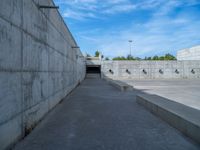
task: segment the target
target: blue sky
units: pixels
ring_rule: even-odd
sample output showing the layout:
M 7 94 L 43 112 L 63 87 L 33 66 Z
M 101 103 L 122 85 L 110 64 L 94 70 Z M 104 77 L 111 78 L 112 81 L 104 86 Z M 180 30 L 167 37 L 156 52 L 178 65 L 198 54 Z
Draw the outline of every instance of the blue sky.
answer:
M 130 53 L 128 40 L 133 40 L 132 49 L 132 55 L 139 57 L 158 55 L 162 55 L 166 53 L 171 53 L 176 55 L 177 50 L 190 47 L 197 45 L 200 45 L 200 0 L 54 0 L 56 4 L 60 6 L 59 10 L 67 24 L 83 53 L 87 53 L 93 55 L 96 50 L 98 50 L 102 52 L 104 56 L 110 57 L 121 56 L 126 56 Z

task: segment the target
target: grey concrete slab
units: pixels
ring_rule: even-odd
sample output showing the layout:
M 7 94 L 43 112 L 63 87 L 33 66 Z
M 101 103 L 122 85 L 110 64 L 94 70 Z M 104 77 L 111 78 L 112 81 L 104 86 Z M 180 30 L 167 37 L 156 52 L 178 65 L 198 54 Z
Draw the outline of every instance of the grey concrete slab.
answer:
M 200 80 L 196 79 L 173 79 L 153 80 L 149 80 L 145 79 L 147 80 L 123 80 L 123 82 L 127 83 L 133 86 L 137 89 L 150 94 L 155 94 L 163 97 L 177 102 L 188 106 L 196 109 L 200 109 Z
M 21 45 L 18 43 L 21 43 L 21 34 L 19 30 L 18 30 L 9 23 L 0 17 L 0 71 L 3 70 L 19 70 L 21 66 L 21 58 L 22 58 L 20 54 L 21 50 Z M 11 60 L 12 58 L 12 62 Z M 4 4 L 3 5 L 4 7 Z M 1 13 L 1 10 L 0 12 Z M 1 17 L 1 14 L 0 15 Z M 16 36 L 13 36 L 14 35 Z
M 102 65 L 101 69 L 102 77 L 106 77 L 114 79 L 186 79 L 184 78 L 191 79 L 199 79 L 200 77 L 200 62 L 199 60 L 193 61 L 195 60 L 191 61 L 102 61 Z M 112 73 L 108 71 L 112 69 Z M 127 71 L 128 68 L 128 73 Z
M 62 98 L 68 94 L 84 79 L 86 71 L 85 60 L 79 48 L 73 50 L 72 46 L 77 46 L 77 44 L 59 12 L 55 9 L 39 9 L 38 5 L 54 5 L 52 0 L 1 0 L 0 9 L 0 150 L 8 148 L 20 138 L 24 137 L 25 133 L 30 131 L 43 117 L 47 113 L 60 102 Z
M 37 126 L 33 132 L 29 135 L 14 148 L 16 150 L 67 150 L 124 150 L 190 150 L 195 150 L 200 149 L 199 145 L 192 142 L 189 138 L 185 137 L 179 132 L 152 114 L 136 103 L 136 97 L 137 91 L 127 92 L 121 92 L 109 85 L 106 81 L 99 79 L 86 79 L 80 86 L 67 97 Z
M 134 88 L 130 85 L 123 82 L 117 80 L 113 80 L 108 78 L 104 78 L 109 84 L 115 87 L 121 91 L 123 92 L 126 91 L 132 91 L 133 89 Z
M 199 143 L 200 143 L 200 110 L 194 109 L 185 105 L 172 101 L 162 97 L 156 95 L 144 94 L 139 94 L 138 96 L 137 94 L 136 100 L 138 103 L 142 105 L 150 111 L 164 120 L 174 127 L 181 131 L 181 132 L 187 136 L 191 137 L 191 138 Z
M 200 60 L 200 46 L 199 45 L 197 46 L 193 46 L 195 47 L 188 48 L 181 50 L 180 49 L 177 53 L 177 59 L 180 60 Z

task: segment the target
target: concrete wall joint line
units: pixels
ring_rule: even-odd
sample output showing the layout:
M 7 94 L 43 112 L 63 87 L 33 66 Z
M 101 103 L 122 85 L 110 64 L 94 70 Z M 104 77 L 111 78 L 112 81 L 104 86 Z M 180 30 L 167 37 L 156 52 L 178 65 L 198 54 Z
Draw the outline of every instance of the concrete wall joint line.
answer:
M 38 9 L 39 9 L 39 10 L 51 24 L 56 30 L 63 38 L 67 43 L 69 42 L 65 39 L 65 38 L 63 34 L 57 29 L 55 25 L 45 13 L 37 7 L 38 6 L 37 3 L 36 3 L 32 0 L 32 1 L 35 5 L 37 8 Z M 61 19 L 65 25 L 65 26 L 67 29 L 67 30 L 69 33 L 71 37 L 71 38 L 75 39 L 74 38 L 69 30 L 67 26 L 64 22 L 61 16 L 60 15 L 60 14 L 57 9 L 57 12 L 61 18 Z M 75 40 L 72 41 L 76 43 Z M 54 4 L 53 0 L 52 3 Z M 76 45 L 77 45 L 78 44 L 76 44 Z
M 24 127 L 25 129 L 24 122 L 24 115 L 26 115 L 22 112 L 24 108 L 23 109 L 24 103 L 24 96 L 23 85 L 22 87 L 23 83 L 23 74 L 22 71 L 20 75 L 21 85 L 21 113 L 22 111 L 21 118 L 21 135 L 23 136 L 25 133 Z M 24 45 L 23 47 L 24 43 L 23 39 L 24 41 L 23 34 L 24 34 L 22 30 L 20 31 L 21 33 L 21 70 L 23 69 L 23 65 L 24 65 L 23 60 L 23 56 L 24 56 L 23 52 L 24 50 Z M 23 16 L 24 12 L 23 8 L 24 10 L 23 4 L 24 0 L 22 0 L 21 5 L 21 10 L 20 8 L 21 12 L 21 15 L 20 13 L 21 17 L 21 23 L 20 27 L 21 26 L 20 28 L 23 28 L 24 24 L 24 21 Z
M 0 55 L 1 64 L 0 69 L 0 83 L 1 92 L 0 111 L 1 114 L 7 114 L 0 117 L 0 134 L 5 136 L 0 136 L 0 149 L 8 148 L 14 143 L 21 138 L 35 126 L 43 117 L 47 113 L 53 108 L 67 95 L 77 86 L 79 82 L 83 81 L 85 76 L 85 61 L 76 57 L 76 55 L 83 56 L 79 49 L 74 49 L 70 48 L 76 44 L 71 33 L 67 27 L 58 11 L 53 11 L 49 13 L 42 10 L 38 10 L 32 0 L 19 0 L 15 1 L 11 0 L 2 0 L 2 5 L 0 5 L 0 22 L 6 30 L 2 33 L 1 38 L 4 39 L 0 41 L 1 48 Z M 45 0 L 42 2 L 50 4 L 53 0 Z M 33 25 L 32 22 L 37 23 L 42 26 Z M 58 23 L 53 23 L 54 19 Z M 35 0 L 34 2 L 39 2 L 39 0 Z M 49 27 L 50 30 L 46 29 Z
M 47 46 L 56 52 L 62 55 L 63 56 L 67 57 L 70 58 L 68 57 L 70 56 L 66 55 L 53 47 L 54 46 L 49 45 L 47 42 L 43 41 L 40 39 L 36 37 L 32 34 L 27 31 L 21 27 L 13 23 L 2 16 L 0 14 L 0 18 L 7 22 L 13 26 L 24 32 L 27 36 L 28 35 L 33 39 L 39 43 L 43 44 L 43 45 Z
M 23 113 L 31 109 L 32 108 L 33 108 L 41 103 L 50 100 L 48 99 L 59 93 L 63 91 L 64 90 L 68 89 L 69 87 L 70 86 L 66 86 L 56 91 L 52 94 L 46 97 L 42 100 L 29 107 L 25 109 L 26 108 L 23 109 L 19 112 L 15 114 L 9 118 L 5 120 L 2 122 L 0 122 L 0 126 L 2 126 L 2 125 L 7 123 L 11 120 L 12 120 L 21 114 L 23 115 Z M 73 90 L 74 89 L 70 89 L 69 91 Z

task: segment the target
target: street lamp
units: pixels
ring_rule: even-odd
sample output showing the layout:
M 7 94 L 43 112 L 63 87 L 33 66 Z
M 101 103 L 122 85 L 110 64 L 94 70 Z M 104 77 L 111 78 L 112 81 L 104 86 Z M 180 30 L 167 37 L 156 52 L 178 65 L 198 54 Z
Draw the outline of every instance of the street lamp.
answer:
M 131 55 L 131 45 L 133 41 L 131 40 L 127 41 L 129 42 L 130 48 L 130 57 Z

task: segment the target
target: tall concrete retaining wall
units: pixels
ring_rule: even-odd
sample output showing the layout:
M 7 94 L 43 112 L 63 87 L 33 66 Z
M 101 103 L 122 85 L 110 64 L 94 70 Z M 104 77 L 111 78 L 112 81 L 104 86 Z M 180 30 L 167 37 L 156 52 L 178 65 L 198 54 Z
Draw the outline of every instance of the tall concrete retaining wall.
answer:
M 117 79 L 121 78 L 128 79 L 163 79 L 168 78 L 166 79 L 186 78 L 200 78 L 200 61 L 103 61 L 102 64 L 101 70 L 103 79 L 104 78 L 108 78 Z
M 177 54 L 177 59 L 180 60 L 200 60 L 200 46 L 196 46 L 194 47 L 178 51 Z
M 85 61 L 79 49 L 72 49 L 72 46 L 76 46 L 76 43 L 71 34 L 57 10 L 53 9 L 39 9 L 37 4 L 44 5 L 54 5 L 51 0 L 1 0 L 0 7 L 0 149 L 5 149 L 20 138 L 24 136 L 43 116 L 57 104 L 71 91 L 75 88 L 77 84 L 83 80 L 85 76 Z

